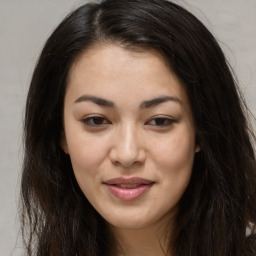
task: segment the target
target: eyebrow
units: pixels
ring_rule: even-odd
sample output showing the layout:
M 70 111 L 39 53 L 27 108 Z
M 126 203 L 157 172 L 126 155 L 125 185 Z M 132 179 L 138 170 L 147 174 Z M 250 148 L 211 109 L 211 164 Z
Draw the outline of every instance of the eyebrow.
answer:
M 180 99 L 176 97 L 170 96 L 162 96 L 146 101 L 142 102 L 140 106 L 140 108 L 144 109 L 145 108 L 149 108 L 169 101 L 177 103 L 181 105 L 182 105 L 182 103 Z
M 150 108 L 155 106 L 169 101 L 177 103 L 181 105 L 182 105 L 182 103 L 180 99 L 176 97 L 170 96 L 159 96 L 161 97 L 154 98 L 150 100 L 144 101 L 140 104 L 140 109 Z M 89 101 L 94 103 L 100 106 L 105 107 L 109 107 L 114 108 L 116 107 L 114 103 L 114 102 L 98 97 L 89 95 L 82 95 L 73 102 L 76 103 Z
M 110 107 L 114 108 L 115 106 L 115 104 L 113 102 L 99 97 L 87 95 L 82 95 L 82 96 L 77 99 L 76 99 L 74 103 L 75 103 L 90 101 L 100 106 L 106 107 Z

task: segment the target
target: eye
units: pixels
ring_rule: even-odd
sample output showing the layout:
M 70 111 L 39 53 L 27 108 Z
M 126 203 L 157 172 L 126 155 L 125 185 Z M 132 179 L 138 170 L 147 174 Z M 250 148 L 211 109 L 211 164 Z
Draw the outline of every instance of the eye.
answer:
M 161 117 L 156 117 L 149 120 L 149 122 L 148 120 L 146 124 L 149 125 L 155 126 L 164 127 L 172 125 L 172 124 L 176 121 L 168 117 L 163 117 L 159 116 Z
M 83 123 L 88 126 L 95 127 L 100 127 L 110 124 L 110 120 L 109 122 L 105 117 L 98 115 L 93 115 L 95 116 L 90 116 L 83 119 L 82 120 Z

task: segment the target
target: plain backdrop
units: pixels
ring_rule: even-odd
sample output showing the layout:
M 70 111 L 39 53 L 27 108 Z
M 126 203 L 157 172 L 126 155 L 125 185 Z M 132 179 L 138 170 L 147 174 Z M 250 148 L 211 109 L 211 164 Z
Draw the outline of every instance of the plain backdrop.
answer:
M 34 65 L 45 41 L 59 22 L 65 17 L 67 13 L 84 3 L 89 1 L 63 0 L 0 0 L 0 256 L 16 255 L 22 255 L 22 245 L 20 236 L 18 214 L 18 198 L 23 149 L 22 142 L 22 128 L 25 100 Z M 211 30 L 218 40 L 232 66 L 237 73 L 238 80 L 247 100 L 251 111 L 256 115 L 256 14 L 256 0 L 189 0 L 179 1 L 174 1 L 181 4 L 191 11 Z

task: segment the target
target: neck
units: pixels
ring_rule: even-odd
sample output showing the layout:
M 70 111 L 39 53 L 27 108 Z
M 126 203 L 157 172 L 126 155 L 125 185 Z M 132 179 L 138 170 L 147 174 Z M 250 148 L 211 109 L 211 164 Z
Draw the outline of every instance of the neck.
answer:
M 117 248 L 118 253 L 112 253 L 109 255 L 122 256 L 168 256 L 172 256 L 171 255 L 168 249 L 169 245 L 169 241 L 171 236 L 171 232 L 166 230 L 166 221 L 160 225 L 151 225 L 146 227 L 138 228 L 130 228 L 125 227 L 121 228 L 119 227 L 111 226 L 111 229 L 117 242 L 119 249 Z M 169 254 L 166 254 L 168 250 Z M 170 230 L 170 225 L 168 225 Z

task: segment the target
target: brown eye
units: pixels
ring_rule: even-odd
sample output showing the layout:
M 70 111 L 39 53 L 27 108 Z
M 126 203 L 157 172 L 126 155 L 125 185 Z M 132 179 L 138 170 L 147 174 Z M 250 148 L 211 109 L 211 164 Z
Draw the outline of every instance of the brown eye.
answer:
M 82 120 L 83 123 L 88 126 L 96 127 L 100 127 L 111 123 L 108 120 L 102 116 L 90 116 Z
M 175 121 L 172 119 L 164 117 L 158 117 L 154 118 L 148 121 L 147 124 L 154 126 L 156 126 L 165 127 L 170 125 L 174 123 Z

